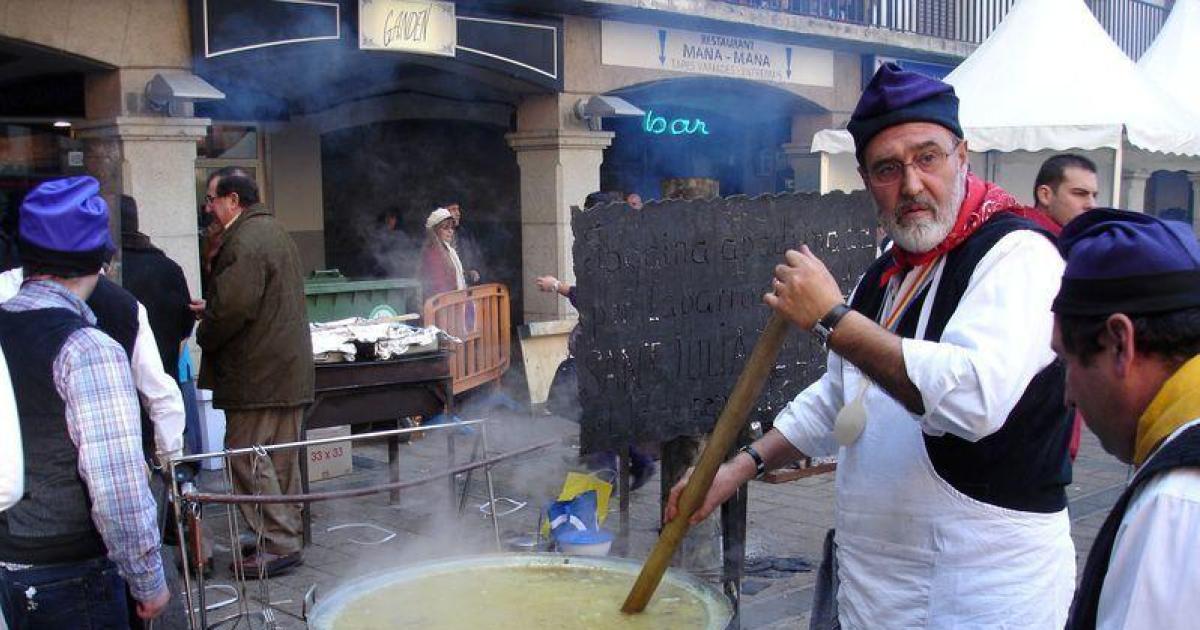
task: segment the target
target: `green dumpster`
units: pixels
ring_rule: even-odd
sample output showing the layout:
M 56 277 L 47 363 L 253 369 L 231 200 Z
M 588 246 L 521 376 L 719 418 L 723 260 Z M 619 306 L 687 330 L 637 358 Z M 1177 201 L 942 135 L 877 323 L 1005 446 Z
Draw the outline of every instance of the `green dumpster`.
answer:
M 418 280 L 397 278 L 393 279 L 352 280 L 345 277 L 337 269 L 316 271 L 305 281 L 305 292 L 307 316 L 310 322 L 325 322 L 354 317 L 369 318 L 402 315 L 408 313 L 420 313 L 421 299 L 421 288 Z

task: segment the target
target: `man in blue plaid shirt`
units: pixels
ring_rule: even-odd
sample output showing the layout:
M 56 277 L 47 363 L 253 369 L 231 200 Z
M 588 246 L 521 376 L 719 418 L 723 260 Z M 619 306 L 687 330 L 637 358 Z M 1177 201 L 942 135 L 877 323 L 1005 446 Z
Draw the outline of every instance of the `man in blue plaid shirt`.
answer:
M 127 357 L 118 343 L 94 327 L 95 317 L 85 302 L 97 283 L 101 265 L 112 255 L 107 208 L 94 178 L 78 177 L 43 182 L 28 195 L 21 206 L 18 246 L 25 270 L 25 281 L 19 293 L 0 308 L 0 346 L 8 358 L 16 398 L 25 457 L 25 494 L 14 507 L 0 515 L 0 605 L 12 628 L 127 627 L 126 584 L 138 603 L 137 614 L 144 619 L 156 618 L 170 598 L 159 556 L 160 540 L 142 452 L 139 408 Z

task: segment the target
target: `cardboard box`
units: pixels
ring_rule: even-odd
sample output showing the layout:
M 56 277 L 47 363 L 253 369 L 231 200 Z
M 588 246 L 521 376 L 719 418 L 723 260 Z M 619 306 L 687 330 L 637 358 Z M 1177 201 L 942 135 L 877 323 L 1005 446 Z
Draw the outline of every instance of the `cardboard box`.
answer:
M 351 473 L 353 469 L 352 454 L 352 444 L 349 440 L 342 442 L 332 442 L 314 446 L 310 446 L 305 449 L 308 465 L 308 482 L 313 482 L 338 477 Z M 310 440 L 351 436 L 351 430 L 349 425 L 343 426 L 308 430 L 305 437 Z

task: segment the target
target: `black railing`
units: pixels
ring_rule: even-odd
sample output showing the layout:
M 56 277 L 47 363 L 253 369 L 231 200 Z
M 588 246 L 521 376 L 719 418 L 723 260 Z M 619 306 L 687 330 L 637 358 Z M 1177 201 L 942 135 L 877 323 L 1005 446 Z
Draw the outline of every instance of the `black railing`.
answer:
M 1160 31 L 1168 16 L 1169 9 L 1141 0 L 1088 0 L 1088 5 L 1100 23 L 1127 55 L 1136 60 L 1148 49 Z
M 940 38 L 973 43 L 980 43 L 986 39 L 1017 0 L 977 0 L 966 2 L 954 0 L 876 0 L 868 3 L 873 9 L 874 20 L 869 25 L 895 30 Z
M 729 3 L 824 19 L 977 44 L 986 40 L 1017 0 L 723 0 Z M 1142 0 L 1086 0 L 1094 15 L 1123 50 L 1135 60 L 1147 49 L 1165 22 L 1169 10 Z

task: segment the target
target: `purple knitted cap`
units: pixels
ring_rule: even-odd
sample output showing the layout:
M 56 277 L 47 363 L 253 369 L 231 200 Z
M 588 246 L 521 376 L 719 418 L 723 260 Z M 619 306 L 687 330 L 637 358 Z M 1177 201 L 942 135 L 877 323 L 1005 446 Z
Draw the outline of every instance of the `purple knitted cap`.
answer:
M 51 180 L 41 183 L 26 195 L 20 207 L 18 247 L 23 261 L 42 270 L 65 276 L 94 273 L 110 258 L 114 250 L 109 232 L 107 203 L 99 196 L 99 182 L 89 175 Z
M 1190 225 L 1181 222 L 1161 219 L 1141 213 L 1110 209 L 1091 209 L 1065 225 L 1059 239 L 1059 247 L 1067 262 L 1061 287 L 1051 309 L 1057 314 L 1080 316 L 1101 316 L 1120 312 L 1133 315 L 1165 312 L 1200 306 L 1200 247 Z
M 888 62 L 882 65 L 863 92 L 847 127 L 854 139 L 856 148 L 856 156 L 861 164 L 866 147 L 873 137 L 888 127 L 910 122 L 928 122 L 942 125 L 961 139 L 963 134 L 958 118 L 958 99 L 952 86 L 944 82 L 917 72 L 905 70 L 895 63 Z

